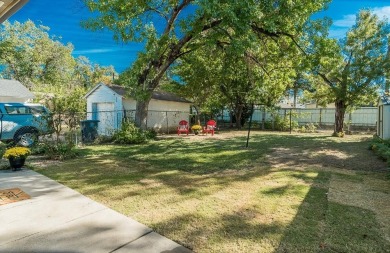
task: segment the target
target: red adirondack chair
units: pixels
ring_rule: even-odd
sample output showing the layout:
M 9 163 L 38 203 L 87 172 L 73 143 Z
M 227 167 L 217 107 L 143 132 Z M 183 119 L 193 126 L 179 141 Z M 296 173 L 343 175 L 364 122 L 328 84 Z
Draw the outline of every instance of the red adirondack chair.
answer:
M 214 134 L 214 132 L 216 128 L 216 121 L 212 120 L 209 120 L 206 124 L 205 128 L 204 126 L 203 129 L 203 133 L 211 133 L 212 137 Z
M 182 119 L 179 123 L 179 126 L 177 128 L 177 134 L 180 135 L 180 133 L 186 133 L 188 136 L 189 130 L 189 125 L 187 121 L 183 120 Z

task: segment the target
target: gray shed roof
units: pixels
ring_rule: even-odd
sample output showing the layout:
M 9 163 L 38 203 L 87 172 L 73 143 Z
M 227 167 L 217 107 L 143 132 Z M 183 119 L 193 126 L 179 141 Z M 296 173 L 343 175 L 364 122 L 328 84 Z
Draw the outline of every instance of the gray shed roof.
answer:
M 0 79 L 0 97 L 7 98 L 21 98 L 30 99 L 34 98 L 34 95 L 23 85 L 18 81 L 14 80 L 12 80 Z
M 179 102 L 186 103 L 190 103 L 192 102 L 187 100 L 187 99 L 180 97 L 177 95 L 172 93 L 160 91 L 154 91 L 152 95 L 152 98 L 157 100 L 161 100 Z M 124 97 L 128 97 L 126 95 L 126 88 L 122 86 L 114 85 L 110 85 L 112 86 L 107 86 L 116 92 L 118 94 Z

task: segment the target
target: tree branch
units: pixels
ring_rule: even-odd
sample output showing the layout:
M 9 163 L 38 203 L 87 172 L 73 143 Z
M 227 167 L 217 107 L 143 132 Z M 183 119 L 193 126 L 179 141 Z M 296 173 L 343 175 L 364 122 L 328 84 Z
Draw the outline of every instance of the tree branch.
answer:
M 246 51 L 245 54 L 245 56 L 255 62 L 266 74 L 266 75 L 270 77 L 270 74 L 269 73 L 260 62 L 261 61 L 257 61 L 259 60 L 249 52 Z
M 158 14 L 162 17 L 168 22 L 169 22 L 168 16 L 166 14 L 159 10 L 158 9 L 157 7 L 153 7 L 149 6 L 145 9 L 146 13 L 148 11 L 152 11 Z
M 185 36 L 180 39 L 177 43 L 171 45 L 169 51 L 165 57 L 164 54 L 160 55 L 157 59 L 151 60 L 147 67 L 145 68 L 139 76 L 138 81 L 139 84 L 143 83 L 147 80 L 148 76 L 153 68 L 157 71 L 156 75 L 152 79 L 148 85 L 148 89 L 154 89 L 158 85 L 158 81 L 162 78 L 164 74 L 174 61 L 183 55 L 189 53 L 191 50 L 184 52 L 180 52 L 187 43 L 192 40 L 194 36 L 192 32 L 188 32 Z M 201 32 L 205 31 L 219 25 L 223 20 L 215 20 L 208 24 L 203 26 Z M 183 9 L 184 6 L 193 0 L 185 0 L 181 5 Z
M 327 78 L 325 74 L 318 72 L 317 73 L 329 86 L 334 87 L 333 83 Z
M 281 36 L 285 36 L 291 39 L 292 41 L 302 53 L 306 56 L 308 55 L 306 52 L 299 44 L 296 40 L 294 36 L 294 35 L 288 33 L 282 32 L 271 32 L 261 27 L 259 27 L 254 24 L 252 24 L 251 27 L 253 31 L 255 31 L 258 35 L 261 34 L 268 36 L 276 42 L 275 38 L 277 38 Z
M 343 77 L 345 73 L 346 75 L 345 71 L 346 72 L 351 63 L 352 58 L 353 54 L 353 52 L 351 52 L 349 56 L 348 60 L 345 66 L 344 67 L 343 72 L 342 70 L 342 75 Z
M 194 0 L 183 0 L 183 2 L 175 7 L 173 9 L 168 20 L 167 26 L 166 27 L 163 33 L 165 35 L 169 34 L 169 33 L 172 29 L 173 25 L 181 11 Z

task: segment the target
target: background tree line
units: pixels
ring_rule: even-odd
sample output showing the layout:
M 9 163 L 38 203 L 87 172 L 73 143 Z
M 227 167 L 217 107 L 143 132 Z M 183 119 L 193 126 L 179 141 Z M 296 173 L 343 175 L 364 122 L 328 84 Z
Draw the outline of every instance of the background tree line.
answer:
M 100 82 L 108 84 L 112 82 L 112 77 L 115 72 L 113 66 L 105 67 L 92 63 L 85 57 L 81 56 L 77 58 L 72 56 L 73 49 L 73 45 L 69 43 L 64 46 L 59 37 L 49 35 L 49 28 L 42 25 L 36 25 L 31 20 L 24 23 L 16 22 L 13 23 L 5 22 L 0 29 L 0 61 L 1 69 L 0 74 L 1 78 L 18 80 L 32 91 L 36 96 L 36 100 L 44 103 L 50 108 L 53 113 L 59 113 L 73 115 L 86 111 L 86 104 L 83 98 L 87 90 Z

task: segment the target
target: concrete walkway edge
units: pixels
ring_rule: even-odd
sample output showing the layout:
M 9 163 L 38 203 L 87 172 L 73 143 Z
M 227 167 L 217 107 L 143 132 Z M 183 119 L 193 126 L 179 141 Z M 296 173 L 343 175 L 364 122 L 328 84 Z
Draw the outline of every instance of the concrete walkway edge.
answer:
M 24 169 L 16 172 L 6 170 L 0 171 L 0 190 L 14 188 L 20 188 L 32 198 L 0 206 L 0 252 L 18 253 L 29 252 L 67 252 L 71 253 L 92 252 L 97 253 L 102 252 L 106 253 L 111 252 L 121 253 L 128 252 L 139 252 L 143 253 L 166 252 L 187 253 L 192 251 L 154 232 L 150 228 L 103 205 L 94 201 L 67 187 L 31 170 Z

